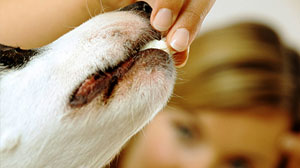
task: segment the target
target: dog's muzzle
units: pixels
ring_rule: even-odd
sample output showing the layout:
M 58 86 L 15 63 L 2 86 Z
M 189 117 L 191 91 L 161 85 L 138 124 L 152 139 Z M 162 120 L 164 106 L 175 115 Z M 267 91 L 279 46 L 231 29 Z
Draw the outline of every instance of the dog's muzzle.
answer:
M 71 107 L 76 108 L 81 107 L 87 104 L 97 97 L 101 94 L 103 102 L 107 102 L 113 92 L 115 87 L 123 78 L 130 69 L 138 62 L 142 59 L 147 60 L 148 64 L 147 66 L 156 66 L 153 64 L 159 64 L 162 62 L 170 62 L 169 57 L 170 51 L 164 42 L 160 41 L 162 34 L 151 27 L 151 31 L 147 32 L 148 35 L 142 36 L 139 40 L 134 42 L 129 42 L 131 47 L 128 47 L 128 56 L 126 60 L 121 62 L 113 67 L 109 67 L 105 72 L 101 71 L 96 72 L 92 74 L 85 80 L 81 83 L 79 87 L 75 90 L 70 99 L 69 103 Z M 138 2 L 123 8 L 118 11 L 132 11 L 135 13 L 148 20 L 150 26 L 150 16 L 153 9 L 145 2 L 140 1 Z M 147 57 L 151 57 L 150 59 Z M 155 57 L 154 59 L 153 54 Z

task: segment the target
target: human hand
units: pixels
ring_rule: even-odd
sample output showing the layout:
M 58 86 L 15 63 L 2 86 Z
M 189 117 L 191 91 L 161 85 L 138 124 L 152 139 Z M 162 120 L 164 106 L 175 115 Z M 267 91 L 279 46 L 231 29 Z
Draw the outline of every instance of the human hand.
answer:
M 205 17 L 211 8 L 215 1 L 216 0 L 143 0 L 148 3 L 153 9 L 151 16 L 151 23 L 154 28 L 159 31 L 167 33 L 167 42 L 170 47 L 176 51 L 174 55 L 175 62 L 176 66 L 180 67 L 184 66 L 186 62 L 188 57 L 189 47 L 193 40 L 194 40 Z

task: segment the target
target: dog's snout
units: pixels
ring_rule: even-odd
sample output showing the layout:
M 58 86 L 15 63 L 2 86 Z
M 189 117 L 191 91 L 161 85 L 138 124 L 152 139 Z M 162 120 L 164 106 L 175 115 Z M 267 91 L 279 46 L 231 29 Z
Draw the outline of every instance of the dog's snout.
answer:
M 125 7 L 119 10 L 122 11 L 135 11 L 140 14 L 145 15 L 146 13 L 146 16 L 150 18 L 150 17 L 152 10 L 151 6 L 147 3 L 143 1 L 139 1 L 135 3 Z

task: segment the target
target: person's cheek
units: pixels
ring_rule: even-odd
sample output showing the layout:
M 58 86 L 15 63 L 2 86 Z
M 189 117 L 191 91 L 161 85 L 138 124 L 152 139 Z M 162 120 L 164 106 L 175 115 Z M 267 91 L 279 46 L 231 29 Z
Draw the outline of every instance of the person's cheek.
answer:
M 162 119 L 159 119 L 155 121 L 158 123 L 151 123 L 150 127 L 148 127 L 145 131 L 145 151 L 144 149 L 145 154 L 144 156 L 147 161 L 145 164 L 147 164 L 149 168 L 152 167 L 150 168 L 156 167 L 154 168 L 170 167 L 178 165 L 179 148 L 175 138 L 174 137 L 174 133 L 170 127 L 170 126 L 167 121 L 166 121 Z

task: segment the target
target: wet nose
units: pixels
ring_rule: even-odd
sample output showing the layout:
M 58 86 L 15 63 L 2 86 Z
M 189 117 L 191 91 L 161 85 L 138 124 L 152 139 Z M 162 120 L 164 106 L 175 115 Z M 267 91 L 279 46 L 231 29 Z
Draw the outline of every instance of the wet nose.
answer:
M 135 11 L 139 13 L 139 14 L 143 14 L 143 15 L 147 14 L 145 15 L 150 18 L 150 17 L 152 10 L 151 6 L 147 3 L 142 1 L 139 1 L 135 3 L 120 9 L 120 11 Z

